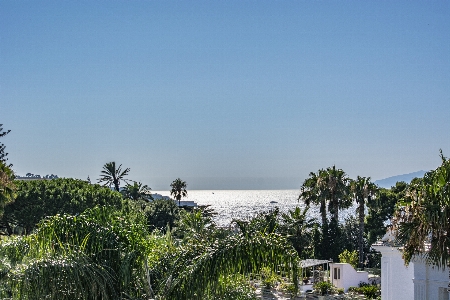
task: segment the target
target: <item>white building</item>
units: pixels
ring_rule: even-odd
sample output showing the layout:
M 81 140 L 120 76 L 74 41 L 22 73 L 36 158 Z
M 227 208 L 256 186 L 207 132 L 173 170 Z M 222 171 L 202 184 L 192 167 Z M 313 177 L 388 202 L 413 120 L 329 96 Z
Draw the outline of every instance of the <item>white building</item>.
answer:
M 364 271 L 356 271 L 350 264 L 346 263 L 330 263 L 331 278 L 333 285 L 339 288 L 344 288 L 344 292 L 347 292 L 349 287 L 358 287 L 361 282 L 368 283 L 368 272 Z
M 386 300 L 449 300 L 449 295 L 447 288 L 449 281 L 449 275 L 448 268 L 442 269 L 426 264 L 425 260 L 416 257 L 406 268 L 402 256 L 401 247 L 397 247 L 392 244 L 390 239 L 385 237 L 382 242 L 372 245 L 377 251 L 381 252 L 382 256 L 381 261 L 381 299 Z
M 402 254 L 398 248 L 389 246 L 390 245 L 380 243 L 371 246 L 382 254 L 381 263 L 381 299 L 386 300 L 410 300 L 414 299 L 414 286 L 413 282 L 414 274 L 414 263 L 410 263 L 408 267 L 405 266 L 402 258 Z
M 449 300 L 449 293 L 447 289 L 449 282 L 449 273 L 448 268 L 443 269 L 439 269 L 426 263 L 423 259 L 416 259 L 414 263 L 414 276 L 413 280 L 414 286 L 414 300 L 419 300 L 426 299 Z

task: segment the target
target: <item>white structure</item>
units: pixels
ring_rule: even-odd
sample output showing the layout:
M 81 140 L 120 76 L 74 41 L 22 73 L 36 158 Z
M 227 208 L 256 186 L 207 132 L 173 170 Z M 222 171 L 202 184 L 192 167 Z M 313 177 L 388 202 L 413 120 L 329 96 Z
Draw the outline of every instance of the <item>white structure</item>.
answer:
M 176 200 L 174 200 L 178 205 L 179 206 L 181 207 L 182 206 L 197 207 L 197 203 L 196 203 L 193 201 L 182 200 L 179 202 Z
M 401 247 L 393 245 L 392 232 L 383 237 L 384 242 L 377 243 L 371 246 L 382 254 L 381 263 L 381 299 L 386 300 L 449 300 L 449 295 L 447 288 L 449 281 L 449 275 L 448 268 L 440 269 L 426 264 L 426 261 L 418 257 L 411 261 L 408 267 L 404 266 L 404 261 L 402 257 Z
M 358 287 L 361 282 L 368 283 L 368 272 L 364 271 L 356 271 L 350 264 L 346 263 L 330 263 L 331 278 L 333 285 L 339 288 L 344 288 L 344 292 L 347 292 L 349 287 Z
M 447 288 L 449 281 L 449 274 L 448 269 L 439 269 L 430 265 L 427 265 L 425 261 L 421 259 L 416 259 L 414 262 L 414 275 L 413 279 L 414 289 L 414 300 L 449 300 L 449 291 L 448 293 Z
M 381 263 L 381 299 L 386 300 L 414 300 L 414 285 L 412 280 L 414 276 L 414 263 L 411 263 L 407 268 L 404 264 L 401 253 L 398 248 L 392 247 L 386 244 L 376 244 L 371 246 L 382 254 Z
M 197 207 L 197 203 L 194 202 L 196 201 L 181 200 L 180 202 L 176 200 L 173 200 L 177 205 L 181 207 L 184 206 L 193 207 Z M 163 200 L 170 200 L 172 199 L 168 196 L 164 196 L 160 194 L 156 193 L 155 192 L 152 196 L 154 200 L 158 200 L 162 199 Z

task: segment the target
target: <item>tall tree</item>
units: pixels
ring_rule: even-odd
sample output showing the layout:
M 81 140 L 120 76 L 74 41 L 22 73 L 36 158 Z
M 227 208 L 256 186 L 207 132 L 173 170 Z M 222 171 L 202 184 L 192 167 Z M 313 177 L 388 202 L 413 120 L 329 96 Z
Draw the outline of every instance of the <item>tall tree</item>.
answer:
M 358 242 L 359 264 L 359 268 L 363 267 L 364 255 L 364 248 L 363 239 L 365 220 L 365 204 L 370 201 L 371 201 L 375 194 L 376 194 L 377 188 L 375 184 L 371 182 L 370 177 L 363 177 L 357 176 L 357 180 L 351 181 L 351 190 L 353 194 L 355 200 L 358 205 L 357 211 L 358 211 L 359 226 L 358 235 Z
M 4 162 L 0 161 L 0 218 L 3 214 L 3 208 L 5 205 L 13 200 L 15 191 L 16 189 L 14 182 L 14 174 L 13 172 Z
M 441 152 L 442 165 L 435 170 L 426 173 L 422 179 L 416 179 L 412 181 L 408 190 L 405 201 L 401 204 L 405 205 L 396 212 L 396 223 L 398 230 L 397 236 L 400 242 L 404 243 L 403 257 L 407 265 L 416 254 L 424 255 L 431 264 L 435 265 L 439 268 L 450 267 L 450 168 L 450 160 L 443 156 L 442 151 Z M 449 279 L 449 290 L 450 288 L 450 277 Z
M 300 258 L 310 258 L 314 254 L 312 242 L 313 234 L 313 229 L 316 224 L 316 219 L 308 218 L 308 212 L 309 208 L 308 206 L 303 210 L 299 207 L 282 214 L 282 218 L 283 222 L 281 226 L 281 231 L 286 234 L 287 238 L 291 243 L 297 252 Z
M 389 220 L 391 220 L 394 214 L 397 204 L 405 197 L 405 193 L 409 185 L 402 181 L 397 183 L 389 189 L 383 188 L 378 188 L 376 197 L 367 203 L 368 213 L 365 224 L 365 230 L 367 234 L 368 244 L 370 245 L 374 243 L 386 233 L 387 228 L 390 224 Z
M 4 162 L 6 164 L 6 163 L 8 159 L 6 156 L 9 154 L 5 152 L 5 148 L 6 146 L 2 143 L 0 143 L 0 162 Z M 2 129 L 3 124 L 0 124 L 0 137 L 3 137 L 8 134 L 11 130 L 3 131 L 3 127 Z M 12 164 L 10 164 L 6 166 L 8 166 L 10 169 L 12 166 Z
M 121 169 L 122 165 L 119 165 L 118 169 L 117 167 L 116 169 L 116 164 L 114 161 L 112 162 L 106 163 L 103 167 L 103 171 L 102 169 L 100 177 L 101 176 L 98 180 L 99 184 L 100 183 L 104 182 L 104 185 L 109 187 L 114 186 L 114 187 L 116 191 L 120 191 L 120 185 L 121 181 L 128 182 L 125 178 L 128 174 L 131 168 L 127 168 L 124 170 Z
M 126 198 L 133 200 L 153 200 L 153 198 L 151 194 L 151 188 L 146 185 L 144 185 L 140 182 L 138 182 L 134 181 L 133 184 L 129 184 L 128 182 L 121 192 L 124 196 Z
M 187 191 L 186 189 L 187 185 L 185 181 L 183 181 L 179 178 L 178 178 L 175 180 L 170 184 L 171 188 L 170 194 L 179 202 L 179 206 L 180 205 L 182 196 L 183 197 L 186 197 L 187 195 Z
M 338 223 L 339 221 L 339 210 L 351 206 L 351 199 L 349 191 L 349 179 L 344 171 L 333 166 L 328 168 L 325 170 L 321 169 L 316 173 L 311 172 L 308 178 L 304 182 L 301 189 L 301 193 L 298 199 L 304 201 L 306 205 L 310 205 L 310 203 L 316 204 L 320 204 L 320 210 L 323 224 L 327 223 L 326 212 L 326 206 L 328 202 L 328 210 L 331 214 L 333 219 Z
M 303 200 L 306 205 L 310 207 L 310 204 L 320 205 L 320 210 L 322 225 L 327 224 L 326 201 L 325 194 L 324 189 L 325 191 L 325 183 L 323 175 L 325 171 L 321 169 L 316 173 L 310 172 L 309 176 L 304 182 L 301 188 L 301 192 L 297 200 Z
M 326 188 L 325 190 L 327 199 L 329 200 L 329 211 L 336 223 L 339 223 L 339 210 L 344 209 L 350 207 L 352 203 L 349 191 L 349 183 L 350 181 L 346 174 L 342 169 L 338 169 L 334 166 L 327 168 L 325 172 L 321 175 L 324 179 L 326 183 Z

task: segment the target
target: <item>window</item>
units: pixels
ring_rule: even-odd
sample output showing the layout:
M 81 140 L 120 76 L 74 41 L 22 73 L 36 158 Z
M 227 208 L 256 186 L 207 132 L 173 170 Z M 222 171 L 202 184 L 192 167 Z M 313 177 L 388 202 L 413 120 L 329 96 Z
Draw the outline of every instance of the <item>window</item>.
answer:
M 334 279 L 340 279 L 340 268 L 334 268 L 333 275 L 334 273 Z

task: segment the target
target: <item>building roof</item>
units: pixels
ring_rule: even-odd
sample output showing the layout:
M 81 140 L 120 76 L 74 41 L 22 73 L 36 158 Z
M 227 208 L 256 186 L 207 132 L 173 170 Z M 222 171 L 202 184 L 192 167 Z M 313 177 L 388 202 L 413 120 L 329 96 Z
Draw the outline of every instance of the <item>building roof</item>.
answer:
M 307 260 L 302 260 L 300 263 L 300 267 L 304 268 L 306 267 L 310 267 L 312 266 L 326 264 L 330 262 L 329 260 L 325 260 L 311 259 L 305 259 Z

